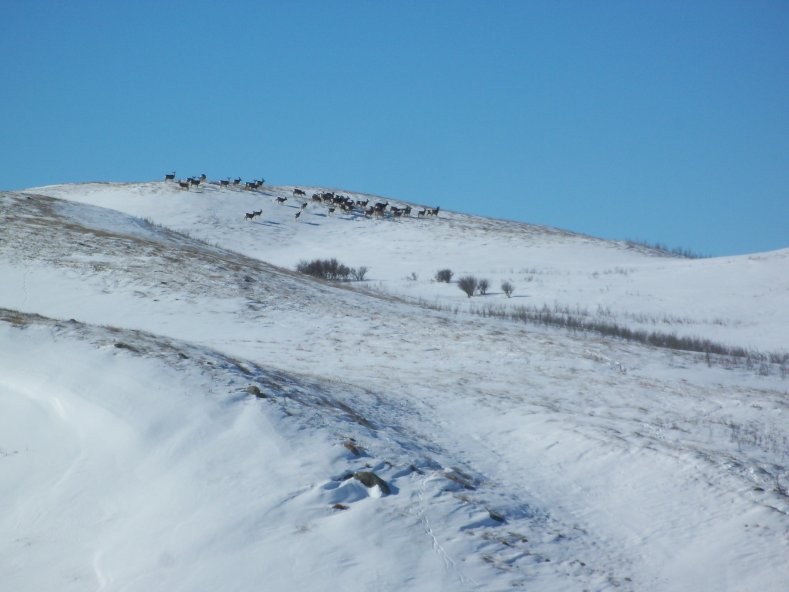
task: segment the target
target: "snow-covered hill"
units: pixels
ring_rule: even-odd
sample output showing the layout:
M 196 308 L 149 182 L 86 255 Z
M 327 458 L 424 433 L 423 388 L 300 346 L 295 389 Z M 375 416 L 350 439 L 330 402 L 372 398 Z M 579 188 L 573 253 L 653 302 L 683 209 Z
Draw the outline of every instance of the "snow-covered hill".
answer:
M 401 218 L 334 212 L 309 198 L 323 188 L 303 187 L 307 198 L 295 199 L 292 186 L 246 191 L 209 185 L 187 192 L 170 183 L 60 185 L 0 195 L 0 476 L 0 578 L 9 589 L 192 590 L 327 590 L 782 590 L 789 577 L 788 422 L 789 250 L 742 257 L 690 260 L 552 229 L 443 211 L 433 216 Z M 692 337 L 764 353 L 748 359 L 671 350 L 504 318 L 503 313 L 544 307 L 590 320 Z M 366 281 L 332 285 L 294 272 L 298 261 L 333 257 L 350 266 L 369 266 Z M 490 294 L 468 298 L 454 285 L 432 280 L 441 268 L 490 280 Z M 376 473 L 387 485 L 369 488 L 351 474 Z M 504 279 L 516 285 L 512 299 L 498 289 Z M 379 198 L 339 192 L 360 201 Z
M 173 183 L 97 184 L 51 186 L 31 191 L 109 208 L 143 218 L 239 253 L 293 270 L 301 259 L 335 257 L 347 266 L 369 266 L 368 285 L 389 293 L 456 307 L 516 306 L 567 308 L 634 327 L 712 339 L 729 345 L 770 351 L 788 348 L 789 307 L 785 306 L 789 285 L 789 249 L 754 255 L 694 260 L 667 256 L 663 253 L 550 228 L 441 211 L 438 217 L 416 218 L 420 205 L 416 203 L 409 218 L 379 220 L 338 211 L 329 216 L 327 206 L 313 202 L 310 196 L 327 190 L 303 186 L 306 196 L 293 196 L 293 187 L 269 187 L 254 192 L 208 185 L 186 192 Z M 456 286 L 436 286 L 431 281 L 438 269 L 451 268 L 456 278 L 470 274 L 491 281 L 489 297 L 469 300 Z M 406 202 L 338 191 L 334 193 L 354 199 L 404 206 Z M 500 291 L 501 281 L 510 281 L 515 287 L 514 298 L 507 300 Z M 298 222 L 293 217 L 303 203 L 309 204 Z M 262 210 L 261 216 L 246 221 L 244 213 Z M 277 197 L 288 198 L 284 205 L 274 205 Z

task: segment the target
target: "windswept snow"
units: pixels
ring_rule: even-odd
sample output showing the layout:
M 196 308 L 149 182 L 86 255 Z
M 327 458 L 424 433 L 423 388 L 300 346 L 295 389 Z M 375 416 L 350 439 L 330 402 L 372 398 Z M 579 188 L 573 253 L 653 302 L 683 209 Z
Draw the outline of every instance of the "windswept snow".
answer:
M 786 359 L 789 330 L 789 250 L 740 257 L 688 260 L 548 228 L 441 211 L 439 217 L 375 220 L 309 203 L 298 222 L 291 186 L 252 192 L 208 186 L 188 193 L 166 183 L 61 185 L 0 195 L 0 504 L 0 578 L 8 589 L 187 590 L 325 590 L 782 590 L 789 579 L 789 436 Z M 746 361 L 664 349 L 478 314 L 485 309 L 545 306 L 633 327 L 695 337 L 774 355 Z M 293 272 L 297 261 L 329 257 L 370 269 L 367 281 L 332 285 Z M 468 299 L 455 285 L 431 281 L 441 267 L 491 280 L 491 294 Z M 387 483 L 389 495 L 351 476 L 371 470 Z M 499 292 L 503 279 L 517 286 L 511 300 Z

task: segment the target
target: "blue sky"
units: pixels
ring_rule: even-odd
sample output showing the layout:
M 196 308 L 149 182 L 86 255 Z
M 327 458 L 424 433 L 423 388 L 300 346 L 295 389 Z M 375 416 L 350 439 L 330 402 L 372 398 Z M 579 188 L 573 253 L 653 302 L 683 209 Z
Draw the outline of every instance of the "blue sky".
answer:
M 174 168 L 180 176 L 266 178 L 270 183 L 318 185 L 361 191 L 472 213 L 549 225 L 607 238 L 646 240 L 710 255 L 736 254 L 789 247 L 789 2 L 480 1 L 358 2 L 80 1 L 3 0 L 0 42 L 0 189 L 15 189 L 62 182 L 156 180 Z

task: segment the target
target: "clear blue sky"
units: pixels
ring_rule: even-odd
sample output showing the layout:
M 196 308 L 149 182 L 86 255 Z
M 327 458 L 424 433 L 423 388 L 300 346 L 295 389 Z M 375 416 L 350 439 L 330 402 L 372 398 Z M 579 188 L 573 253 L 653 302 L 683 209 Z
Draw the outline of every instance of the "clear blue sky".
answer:
M 61 182 L 156 180 L 174 168 L 180 176 L 265 178 L 273 184 L 313 184 L 368 192 L 466 212 L 550 225 L 607 238 L 634 238 L 717 256 L 789 247 L 789 1 L 772 1 L 405 1 L 199 1 L 3 0 L 0 9 L 0 189 L 16 189 Z

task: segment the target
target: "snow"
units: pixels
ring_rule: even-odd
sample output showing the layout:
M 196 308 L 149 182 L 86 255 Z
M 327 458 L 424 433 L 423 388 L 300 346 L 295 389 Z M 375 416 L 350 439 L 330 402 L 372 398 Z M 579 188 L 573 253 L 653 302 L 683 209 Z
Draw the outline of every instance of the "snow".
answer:
M 336 212 L 310 202 L 298 222 L 292 186 L 245 191 L 210 185 L 192 192 L 158 183 L 62 185 L 0 194 L 0 498 L 0 580 L 11 590 L 247 590 L 261 585 L 274 590 L 783 590 L 789 578 L 788 375 L 779 358 L 789 350 L 789 250 L 727 258 L 690 260 L 554 229 L 442 211 L 438 217 L 378 220 Z M 701 338 L 774 356 L 751 361 L 643 346 L 637 343 L 479 314 L 483 309 L 525 306 L 561 309 L 626 326 Z M 329 257 L 370 269 L 366 281 L 332 285 L 293 272 L 298 261 Z M 432 281 L 441 267 L 491 280 L 490 295 L 468 298 L 454 285 Z M 392 488 L 388 495 L 350 476 L 372 470 Z M 504 279 L 516 284 L 509 300 L 497 288 Z M 243 213 L 259 209 L 263 215 L 246 221 Z M 357 200 L 379 198 L 342 192 Z

